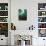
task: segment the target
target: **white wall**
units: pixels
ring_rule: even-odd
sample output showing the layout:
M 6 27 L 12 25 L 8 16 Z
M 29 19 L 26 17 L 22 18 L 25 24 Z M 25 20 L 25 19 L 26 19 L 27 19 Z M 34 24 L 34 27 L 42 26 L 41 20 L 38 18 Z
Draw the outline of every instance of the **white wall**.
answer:
M 37 23 L 36 25 L 37 21 L 37 1 L 35 4 L 35 1 L 27 0 L 18 0 L 20 1 L 16 0 L 12 0 L 11 3 L 11 16 L 12 14 L 11 21 L 12 19 L 11 23 L 12 22 L 16 25 L 16 29 L 19 30 L 27 30 L 29 27 L 30 26 L 33 24 L 33 26 L 34 24 L 36 28 Z M 18 18 L 18 9 L 27 9 L 27 21 L 19 21 Z M 33 3 L 32 4 L 32 2 L 33 2 Z
M 13 25 L 16 25 L 16 29 L 18 29 L 15 31 L 19 32 L 19 30 L 23 30 L 23 31 L 27 30 L 29 26 L 33 24 L 35 27 L 35 31 L 34 29 L 35 34 L 33 33 L 34 38 L 32 39 L 33 41 L 33 46 L 44 46 L 40 44 L 43 44 L 43 40 L 42 39 L 44 38 L 38 38 L 38 29 L 37 31 L 38 23 L 38 17 L 37 19 L 38 15 L 38 3 L 46 3 L 46 0 L 11 0 L 11 22 L 15 24 Z M 28 11 L 27 16 L 27 21 L 19 21 L 18 18 L 18 10 L 19 8 L 24 9 L 24 8 L 27 9 L 27 13 Z M 25 31 L 25 33 L 26 33 L 26 32 Z M 36 36 L 37 36 L 37 37 L 36 38 Z M 38 43 L 39 43 L 39 44 L 38 45 Z

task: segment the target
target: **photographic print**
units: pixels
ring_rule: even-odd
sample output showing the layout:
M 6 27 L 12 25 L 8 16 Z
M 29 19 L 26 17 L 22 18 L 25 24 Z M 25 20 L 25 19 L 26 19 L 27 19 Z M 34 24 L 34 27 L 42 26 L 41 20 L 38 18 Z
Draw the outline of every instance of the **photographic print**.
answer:
M 46 23 L 38 23 L 38 28 L 46 28 Z
M 8 17 L 0 17 L 0 22 L 8 22 Z
M 8 10 L 8 3 L 0 3 L 0 10 Z
M 46 3 L 39 3 L 38 6 L 38 10 L 45 10 L 46 8 Z
M 8 11 L 0 11 L 0 16 L 8 16 Z
M 46 16 L 46 11 L 38 11 L 38 16 Z
M 27 20 L 27 9 L 18 9 L 18 19 L 21 20 Z
M 0 35 L 5 35 L 5 37 L 8 37 L 8 23 L 0 23 Z
M 38 22 L 46 22 L 46 17 L 38 17 Z
M 46 29 L 39 29 L 39 37 L 46 37 Z

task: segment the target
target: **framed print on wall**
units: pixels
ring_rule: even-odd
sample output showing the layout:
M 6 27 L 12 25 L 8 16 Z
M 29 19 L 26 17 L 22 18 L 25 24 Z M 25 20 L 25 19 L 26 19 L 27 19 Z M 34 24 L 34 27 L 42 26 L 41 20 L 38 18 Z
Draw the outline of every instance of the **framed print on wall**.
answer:
M 18 19 L 21 20 L 25 20 L 23 21 L 27 20 L 27 9 L 18 9 Z
M 46 29 L 39 29 L 39 37 L 46 37 Z

